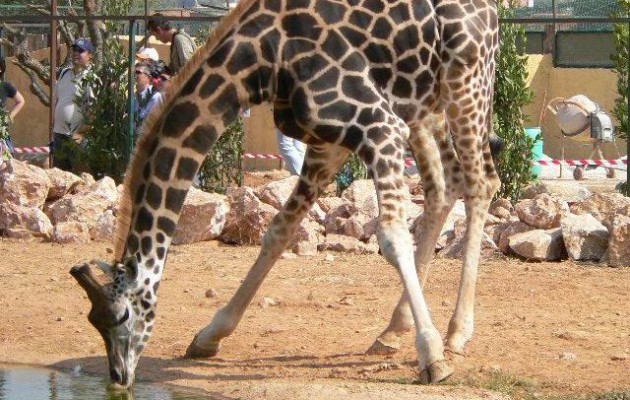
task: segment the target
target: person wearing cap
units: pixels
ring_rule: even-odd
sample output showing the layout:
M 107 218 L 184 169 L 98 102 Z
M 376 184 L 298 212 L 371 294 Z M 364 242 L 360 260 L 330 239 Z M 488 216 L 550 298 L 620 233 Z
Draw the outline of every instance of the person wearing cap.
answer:
M 84 134 L 91 128 L 84 123 L 88 111 L 95 98 L 94 90 L 97 79 L 89 79 L 93 76 L 92 65 L 92 59 L 94 48 L 90 40 L 86 38 L 77 38 L 71 46 L 72 56 L 72 66 L 64 69 L 60 73 L 57 83 L 54 101 L 54 112 L 53 141 L 51 147 L 51 151 L 53 159 L 53 167 L 72 172 L 74 167 L 79 143 L 82 139 Z
M 162 104 L 162 97 L 161 92 L 152 86 L 152 76 L 155 75 L 155 64 L 152 60 L 148 60 L 136 64 L 134 69 L 136 80 L 136 95 L 134 101 L 136 120 L 135 139 L 142 135 L 142 124 L 151 111 L 158 105 Z
M 170 50 L 170 62 L 169 66 L 173 72 L 173 74 L 177 74 L 186 62 L 190 59 L 197 49 L 195 42 L 183 29 L 177 29 L 171 25 L 170 21 L 166 20 L 162 14 L 157 13 L 147 21 L 147 28 L 151 35 L 155 36 L 155 38 L 163 43 L 171 43 Z

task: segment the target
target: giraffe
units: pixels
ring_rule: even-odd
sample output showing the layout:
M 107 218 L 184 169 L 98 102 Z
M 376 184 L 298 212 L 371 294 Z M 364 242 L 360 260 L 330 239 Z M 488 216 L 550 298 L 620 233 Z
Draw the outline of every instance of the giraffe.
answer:
M 105 343 L 112 387 L 127 388 L 134 382 L 136 365 L 151 336 L 156 314 L 157 294 L 169 246 L 188 190 L 202 160 L 224 130 L 245 109 L 258 104 L 273 104 L 275 124 L 287 135 L 302 140 L 308 146 L 300 178 L 283 209 L 274 217 L 263 239 L 260 254 L 230 301 L 216 312 L 210 324 L 199 331 L 186 351 L 188 357 L 211 357 L 218 353 L 220 341 L 232 333 L 261 284 L 321 191 L 352 152 L 358 154 L 371 172 L 377 193 L 379 212 L 378 244 L 385 259 L 399 270 L 404 291 L 388 326 L 371 348 L 374 353 L 395 349 L 398 336 L 415 326 L 420 382 L 439 382 L 453 373 L 444 351 L 461 352 L 472 334 L 474 294 L 481 235 L 489 203 L 499 184 L 487 141 L 492 129 L 491 111 L 498 25 L 494 0 L 241 0 L 176 78 L 161 109 L 154 110 L 145 122 L 144 133 L 126 175 L 118 222 L 119 233 L 113 262 L 95 262 L 111 281 L 103 283 L 90 262 L 73 267 L 70 272 L 87 293 L 92 306 L 87 320 L 99 331 Z M 468 221 L 466 250 L 457 305 L 444 342 L 432 322 L 416 268 L 423 274 L 448 211 L 459 192 L 464 194 Z M 406 192 L 403 175 L 405 143 L 410 146 L 419 165 L 427 198 L 422 233 L 415 255 L 402 204 Z

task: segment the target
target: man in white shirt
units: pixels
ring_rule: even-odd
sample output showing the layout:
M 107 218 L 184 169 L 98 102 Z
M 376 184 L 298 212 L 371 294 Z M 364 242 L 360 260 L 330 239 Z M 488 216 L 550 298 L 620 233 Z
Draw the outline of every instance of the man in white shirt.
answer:
M 53 167 L 72 172 L 77 150 L 77 144 L 90 127 L 84 124 L 85 115 L 94 99 L 94 89 L 88 76 L 92 71 L 92 56 L 94 47 L 88 38 L 79 38 L 71 46 L 73 66 L 62 70 L 58 79 L 56 94 L 54 101 L 54 118 L 52 152 L 53 160 Z

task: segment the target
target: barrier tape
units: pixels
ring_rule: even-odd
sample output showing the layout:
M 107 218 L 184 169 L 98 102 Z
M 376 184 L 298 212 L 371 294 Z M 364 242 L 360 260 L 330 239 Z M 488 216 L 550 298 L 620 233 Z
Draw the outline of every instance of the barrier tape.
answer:
M 14 152 L 17 153 L 21 154 L 42 153 L 49 153 L 50 151 L 49 147 L 47 146 L 41 146 L 39 147 L 18 147 L 14 148 Z
M 544 166 L 560 165 L 573 166 L 599 166 L 608 167 L 623 166 L 628 164 L 628 159 L 614 159 L 610 160 L 602 159 L 569 159 L 565 160 L 553 159 L 548 160 L 541 160 L 533 161 L 533 164 Z M 282 160 L 282 156 L 279 154 L 263 153 L 244 153 L 242 157 L 245 159 L 266 160 Z M 22 154 L 44 153 L 46 154 L 50 152 L 49 146 L 39 146 L 37 147 L 18 147 L 14 149 L 15 153 Z M 409 167 L 415 165 L 415 162 L 413 158 L 405 158 L 405 165 Z

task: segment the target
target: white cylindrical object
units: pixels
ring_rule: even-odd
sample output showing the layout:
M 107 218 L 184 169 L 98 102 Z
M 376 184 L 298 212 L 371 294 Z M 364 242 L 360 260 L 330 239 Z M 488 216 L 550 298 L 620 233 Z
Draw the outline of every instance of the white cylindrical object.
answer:
M 575 140 L 586 141 L 591 141 L 590 134 L 590 114 L 598 109 L 598 106 L 584 95 L 577 95 L 560 102 L 555 106 L 556 112 L 556 121 L 563 133 Z

